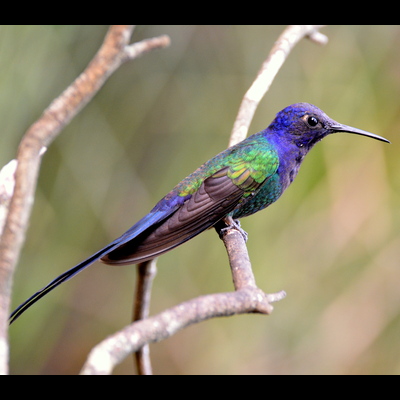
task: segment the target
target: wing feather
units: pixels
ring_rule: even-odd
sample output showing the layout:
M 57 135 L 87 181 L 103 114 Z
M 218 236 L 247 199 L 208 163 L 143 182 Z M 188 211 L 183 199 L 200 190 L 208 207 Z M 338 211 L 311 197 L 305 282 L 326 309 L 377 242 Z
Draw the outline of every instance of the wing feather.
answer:
M 137 237 L 112 251 L 101 259 L 105 263 L 123 265 L 146 261 L 160 255 L 185 242 L 205 230 L 211 227 L 233 210 L 241 199 L 244 191 L 234 183 L 227 175 L 228 168 L 224 168 L 205 180 L 198 190 L 177 210 L 165 220 L 155 225 Z

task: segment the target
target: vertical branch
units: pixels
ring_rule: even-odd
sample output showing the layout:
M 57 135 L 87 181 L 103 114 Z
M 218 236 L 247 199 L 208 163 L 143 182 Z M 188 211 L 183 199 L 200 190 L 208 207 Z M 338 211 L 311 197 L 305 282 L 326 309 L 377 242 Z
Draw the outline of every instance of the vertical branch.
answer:
M 153 259 L 146 262 L 141 263 L 137 265 L 137 283 L 135 301 L 134 300 L 133 322 L 149 317 L 151 290 L 153 280 L 157 272 L 156 259 Z M 139 375 L 151 375 L 152 373 L 149 345 L 147 344 L 134 353 L 134 358 Z
M 318 44 L 323 45 L 327 43 L 328 38 L 317 30 L 325 25 L 290 25 L 283 32 L 275 43 L 268 56 L 261 66 L 256 78 L 244 96 L 234 123 L 229 142 L 229 147 L 243 140 L 247 135 L 248 130 L 259 103 L 268 90 L 279 70 L 293 48 L 302 38 L 306 37 Z M 257 287 L 254 278 L 246 245 L 238 230 L 236 230 L 234 224 L 230 224 L 231 229 L 225 230 L 223 235 L 220 234 L 228 253 L 235 291 L 248 286 L 253 287 Z M 226 222 L 221 221 L 216 227 L 217 232 L 221 233 L 221 227 L 226 226 Z M 281 292 L 278 296 L 278 300 L 285 296 Z M 235 230 L 236 234 L 232 234 Z
M 0 170 L 0 236 L 2 234 L 10 203 L 14 190 L 15 180 L 14 178 L 17 165 L 17 160 L 13 159 Z

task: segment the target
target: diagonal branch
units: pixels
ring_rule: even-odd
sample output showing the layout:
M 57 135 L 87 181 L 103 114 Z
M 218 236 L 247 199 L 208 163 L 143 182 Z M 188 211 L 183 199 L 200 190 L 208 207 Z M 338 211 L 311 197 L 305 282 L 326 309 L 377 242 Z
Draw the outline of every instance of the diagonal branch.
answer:
M 171 308 L 153 317 L 135 322 L 103 341 L 92 350 L 80 374 L 110 374 L 115 366 L 131 353 L 135 352 L 147 344 L 157 342 L 166 339 L 187 326 L 212 318 L 254 312 L 269 314 L 272 310 L 271 302 L 280 299 L 281 294 L 267 295 L 259 289 L 244 289 L 236 292 L 222 293 L 198 297 Z
M 8 355 L 7 334 L 9 307 L 13 273 L 24 241 L 33 202 L 42 153 L 42 149 L 47 147 L 80 110 L 90 101 L 111 74 L 122 64 L 156 48 L 162 48 L 169 45 L 169 38 L 165 36 L 146 40 L 130 45 L 129 43 L 134 27 L 129 25 L 116 25 L 110 27 L 101 47 L 89 65 L 73 83 L 57 98 L 52 102 L 39 119 L 28 130 L 21 141 L 17 156 L 17 165 L 15 173 L 15 188 L 9 204 L 9 208 L 0 242 L 0 374 L 7 373 Z
M 327 37 L 317 31 L 325 25 L 291 25 L 286 28 L 275 43 L 268 57 L 263 63 L 258 73 L 256 78 L 246 93 L 239 108 L 239 111 L 234 124 L 230 139 L 229 147 L 243 140 L 247 135 L 250 124 L 260 101 L 268 90 L 279 70 L 293 48 L 302 38 L 306 37 L 318 44 L 323 45 L 327 43 Z

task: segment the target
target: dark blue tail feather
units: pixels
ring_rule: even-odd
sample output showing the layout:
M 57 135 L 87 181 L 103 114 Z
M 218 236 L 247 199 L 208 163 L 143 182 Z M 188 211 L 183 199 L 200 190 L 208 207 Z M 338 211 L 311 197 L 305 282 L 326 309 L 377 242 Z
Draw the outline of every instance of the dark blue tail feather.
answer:
M 152 211 L 134 225 L 122 235 L 111 243 L 88 258 L 65 272 L 53 280 L 47 285 L 27 299 L 12 312 L 9 318 L 10 324 L 13 322 L 23 313 L 41 298 L 58 286 L 62 283 L 67 281 L 87 267 L 103 257 L 120 246 L 132 240 L 155 224 L 161 221 L 170 215 L 175 209 L 171 209 L 169 210 L 158 210 Z

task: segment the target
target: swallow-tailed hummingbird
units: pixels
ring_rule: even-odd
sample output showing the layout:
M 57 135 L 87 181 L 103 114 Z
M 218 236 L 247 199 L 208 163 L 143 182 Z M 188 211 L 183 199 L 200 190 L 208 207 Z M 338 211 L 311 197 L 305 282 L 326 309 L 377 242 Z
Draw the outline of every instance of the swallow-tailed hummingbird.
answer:
M 237 219 L 248 216 L 267 207 L 278 199 L 296 177 L 303 159 L 314 145 L 329 134 L 340 132 L 346 132 L 361 135 L 388 142 L 385 138 L 362 130 L 341 124 L 333 120 L 317 107 L 307 103 L 298 103 L 289 106 L 279 112 L 268 127 L 220 153 L 205 163 L 175 186 L 167 195 L 160 200 L 150 212 L 119 237 L 97 252 L 56 278 L 20 305 L 10 316 L 10 324 L 14 321 L 33 304 L 56 287 L 98 260 L 111 265 L 136 264 L 156 257 L 180 245 L 223 220 L 231 223 Z

